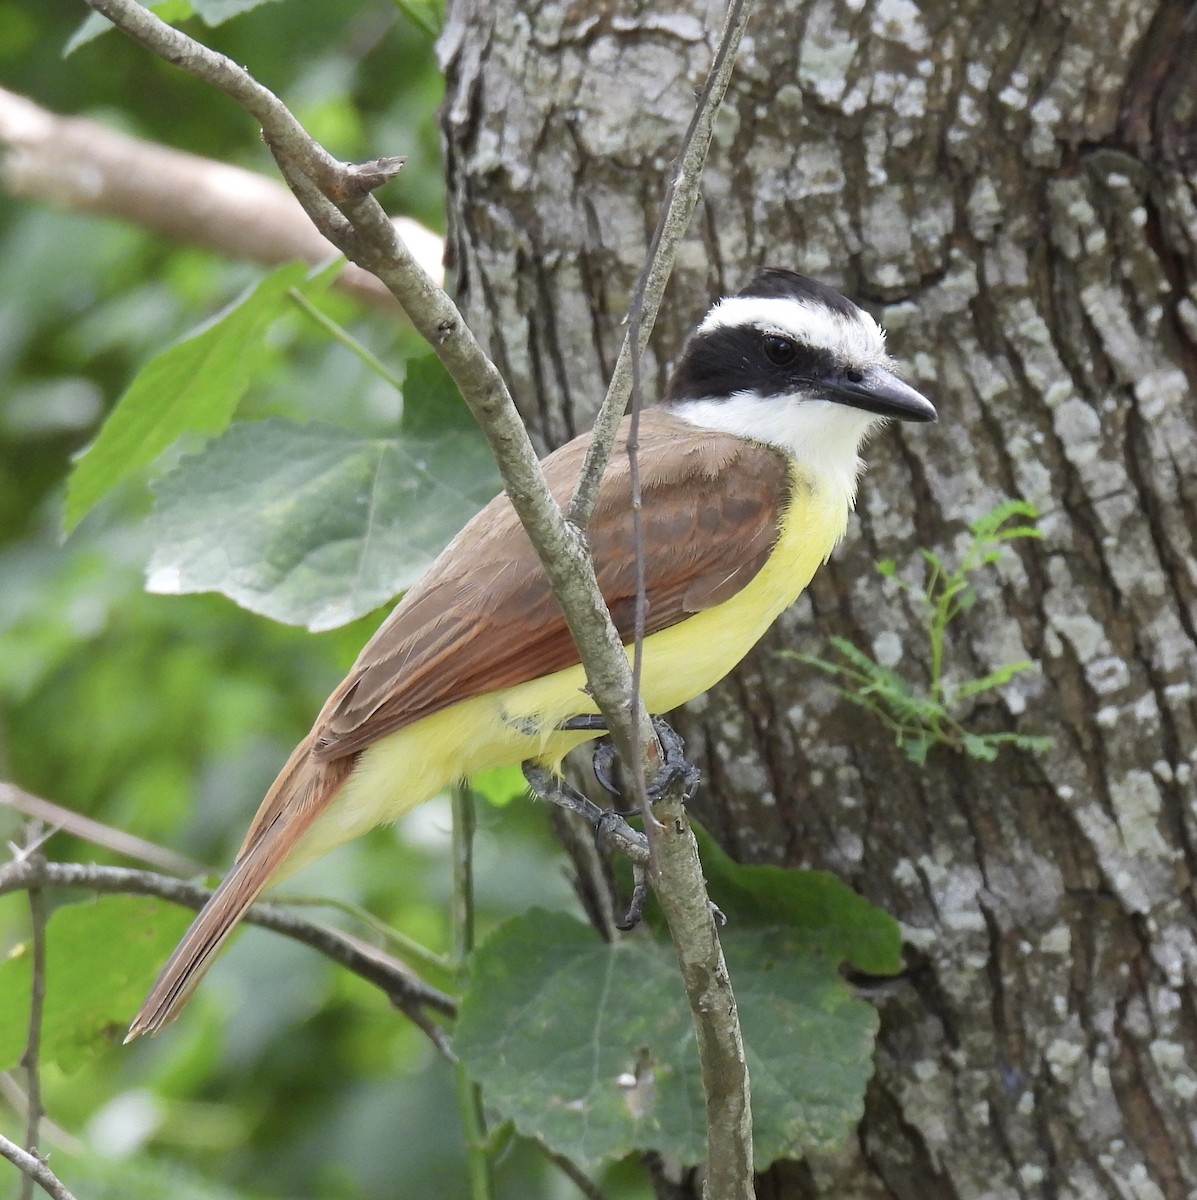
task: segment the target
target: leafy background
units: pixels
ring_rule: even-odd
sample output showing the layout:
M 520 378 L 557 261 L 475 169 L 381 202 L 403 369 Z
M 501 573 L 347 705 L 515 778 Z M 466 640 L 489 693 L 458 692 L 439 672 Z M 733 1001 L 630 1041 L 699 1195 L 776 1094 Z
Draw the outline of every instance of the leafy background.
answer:
M 498 485 L 488 456 L 453 390 L 410 331 L 329 291 L 329 272 L 288 265 L 270 273 L 158 241 L 133 228 L 12 203 L 0 213 L 0 778 L 215 865 L 228 863 L 259 797 L 390 601 Z M 453 1071 L 371 988 L 302 948 L 255 930 L 217 964 L 183 1021 L 158 1040 L 118 1045 L 137 999 L 188 918 L 158 901 L 54 894 L 49 929 L 43 1090 L 53 1164 L 79 1196 L 460 1196 L 468 1191 Z M 642 934 L 608 948 L 582 922 L 541 811 L 509 799 L 521 789 L 517 772 L 488 780 L 476 848 L 480 950 L 455 1045 L 469 1071 L 516 1129 L 498 1160 L 498 1196 L 572 1196 L 576 1190 L 524 1139 L 534 1136 L 591 1171 L 611 1198 L 649 1194 L 637 1152 L 658 1145 L 679 1162 L 700 1162 L 704 1147 L 692 1033 L 668 943 Z M 728 943 L 755 1084 L 758 1164 L 842 1139 L 858 1118 L 876 1027 L 876 1011 L 852 995 L 841 968 L 882 975 L 898 969 L 898 928 L 828 875 L 740 868 L 705 844 L 705 872 L 737 935 Z M 200 37 L 255 71 L 340 158 L 404 152 L 409 164 L 384 201 L 436 228 L 442 216 L 434 111 L 440 89 L 430 35 L 408 9 L 378 0 L 331 0 L 280 20 L 282 5 L 251 0 L 192 0 Z M 270 172 L 254 126 L 227 102 L 113 35 L 77 36 L 83 10 L 0 0 L 0 67 L 5 85 L 59 112 L 84 112 L 149 138 Z M 393 830 L 378 830 L 300 875 L 294 887 L 368 912 L 437 952 L 449 946 L 449 806 L 434 801 Z M 26 905 L 15 895 L 0 905 L 0 1070 L 20 1055 L 30 975 Z M 60 833 L 47 846 L 52 858 L 114 860 Z M 348 329 L 367 354 L 354 354 L 312 320 L 311 306 Z M 0 1130 L 20 1141 L 22 1120 L 0 1103 Z M 15 840 L 21 822 L 0 808 L 0 832 Z M 389 378 L 362 361 L 373 355 L 399 374 Z M 160 10 L 186 16 L 186 0 L 170 0 Z
M 66 473 L 139 369 L 165 346 L 213 316 L 263 276 L 259 269 L 158 240 L 132 228 L 5 199 L 0 204 L 0 774 L 35 792 L 216 865 L 227 863 L 264 787 L 377 621 L 377 614 L 316 636 L 252 615 L 219 596 L 146 594 L 148 476 L 144 470 L 110 493 L 63 544 Z M 46 1140 L 55 1166 L 78 1196 L 457 1196 L 467 1192 L 452 1073 L 372 989 L 281 939 L 250 929 L 214 971 L 183 1023 L 160 1039 L 43 1065 L 45 1102 L 63 1135 Z M 435 117 L 441 87 L 429 36 L 386 0 L 326 0 L 301 7 L 266 4 L 213 29 L 195 22 L 196 34 L 257 71 L 339 155 L 402 152 L 409 160 L 387 206 L 440 228 L 442 195 Z M 0 1 L 0 84 L 58 112 L 96 117 L 134 134 L 266 172 L 273 171 L 252 123 L 227 101 L 110 33 L 62 58 L 62 48 L 86 16 L 81 4 Z M 275 321 L 239 418 L 330 422 L 365 440 L 393 436 L 401 405 L 397 392 L 295 309 Z M 296 880 L 296 887 L 353 901 L 436 948 L 447 946 L 448 806 L 432 805 L 396 831 L 382 829 Z M 515 804 L 483 809 L 478 846 L 482 929 L 535 903 L 568 910 L 573 903 L 541 812 Z M 391 365 L 419 350 L 403 328 L 326 291 L 319 305 Z M 576 1195 L 543 1158 L 516 1140 L 498 1167 L 500 1195 Z M 0 957 L 27 939 L 27 908 L 20 896 L 0 899 Z M 47 847 L 53 858 L 118 861 L 94 847 L 58 834 Z M 19 1141 L 23 1122 L 0 1100 L 0 1130 Z M 16 1195 L 16 1172 L 0 1164 L 0 1195 Z M 0 808 L 0 836 L 16 838 L 20 820 Z M 99 901 L 55 895 L 82 916 Z

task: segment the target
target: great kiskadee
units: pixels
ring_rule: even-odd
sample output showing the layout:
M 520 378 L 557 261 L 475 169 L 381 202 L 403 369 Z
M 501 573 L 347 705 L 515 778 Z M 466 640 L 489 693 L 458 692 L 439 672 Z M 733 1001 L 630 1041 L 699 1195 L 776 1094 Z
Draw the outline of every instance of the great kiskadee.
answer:
M 639 451 L 647 609 L 641 688 L 649 712 L 666 713 L 707 690 L 730 671 L 801 592 L 843 535 L 856 493 L 861 442 L 886 418 L 934 421 L 933 404 L 896 376 L 877 322 L 838 292 L 798 274 L 773 268 L 712 308 L 689 340 L 661 404 L 640 416 Z M 468 523 L 384 621 L 269 788 L 231 870 L 185 934 L 130 1025 L 129 1038 L 156 1031 L 176 1016 L 238 920 L 263 888 L 344 842 L 400 815 L 477 771 L 531 760 L 556 771 L 567 752 L 597 733 L 563 727 L 570 719 L 596 712 L 574 644 L 535 553 L 508 500 L 501 494 Z M 625 418 L 588 531 L 597 577 L 614 623 L 627 644 L 633 639 L 636 588 Z M 569 499 L 589 442 L 585 434 L 550 455 L 542 465 L 558 502 Z

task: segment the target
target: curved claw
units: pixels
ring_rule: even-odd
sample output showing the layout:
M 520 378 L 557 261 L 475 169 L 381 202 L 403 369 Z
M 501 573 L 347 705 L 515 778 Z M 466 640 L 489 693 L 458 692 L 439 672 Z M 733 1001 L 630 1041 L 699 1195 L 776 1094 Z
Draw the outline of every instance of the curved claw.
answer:
M 680 782 L 684 802 L 689 803 L 696 793 L 701 776 L 699 770 L 685 758 L 684 743 L 679 734 L 661 718 L 653 717 L 653 726 L 662 749 L 663 758 L 661 765 L 647 789 L 648 801 L 653 804 Z
M 634 888 L 627 912 L 621 920 L 615 922 L 616 928 L 623 932 L 631 931 L 639 924 L 643 917 L 648 894 L 648 871 L 646 866 L 639 864 L 633 864 L 633 872 Z
M 615 775 L 618 760 L 613 741 L 608 738 L 604 738 L 596 744 L 592 759 L 592 769 L 598 783 L 612 796 L 621 797 L 622 792 Z

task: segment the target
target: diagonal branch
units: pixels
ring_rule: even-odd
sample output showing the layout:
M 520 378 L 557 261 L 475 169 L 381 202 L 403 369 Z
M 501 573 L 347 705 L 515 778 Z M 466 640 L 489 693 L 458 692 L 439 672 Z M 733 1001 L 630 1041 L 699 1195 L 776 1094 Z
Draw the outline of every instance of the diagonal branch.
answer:
M 670 789 L 651 812 L 647 803 L 639 725 L 633 727 L 629 763 L 652 857 L 651 880 L 670 929 L 691 1010 L 702 1073 L 707 1122 L 707 1172 L 703 1194 L 723 1200 L 752 1200 L 754 1184 L 750 1085 L 736 1003 L 680 786 Z M 618 424 L 630 397 L 632 413 L 627 449 L 630 461 L 637 585 L 633 663 L 633 696 L 639 698 L 646 608 L 644 550 L 641 532 L 637 440 L 641 402 L 640 361 L 679 247 L 696 205 L 716 115 L 731 78 L 738 47 L 753 7 L 752 0 L 730 0 L 712 66 L 689 125 L 643 270 L 630 305 L 627 332 L 568 513 L 584 529 L 592 512 Z
M 453 998 L 419 980 L 402 961 L 351 935 L 297 917 L 280 904 L 258 903 L 249 909 L 245 920 L 301 942 L 381 989 L 395 1006 L 408 1013 L 423 1008 L 450 1018 L 457 1012 Z M 0 895 L 40 887 L 81 888 L 103 894 L 130 894 L 156 897 L 199 910 L 213 894 L 209 888 L 142 870 L 89 864 L 50 862 L 28 858 L 9 862 L 0 868 Z
M 184 876 L 204 875 L 210 869 L 171 850 L 32 794 L 7 781 L 0 780 L 0 806 L 9 807 L 49 826 L 51 832 L 62 831 L 125 856 L 165 871 Z
M 584 529 L 593 511 L 599 486 L 619 423 L 633 395 L 633 370 L 650 337 L 681 241 L 687 230 L 700 193 L 702 177 L 712 138 L 714 121 L 732 76 L 740 42 L 754 6 L 754 0 L 730 0 L 712 64 L 678 155 L 642 273 L 630 301 L 626 332 L 607 392 L 596 418 L 593 439 L 568 511 L 571 520 Z
M 39 1157 L 24 1150 L 4 1136 L 0 1134 L 0 1156 L 12 1163 L 29 1179 L 33 1180 L 54 1200 L 75 1200 L 74 1196 L 61 1182 L 45 1162 Z
M 626 445 L 629 458 L 636 588 L 631 693 L 634 703 L 640 700 L 644 633 L 647 607 L 638 448 L 639 419 L 642 406 L 640 359 L 647 344 L 677 255 L 698 199 L 716 116 L 732 76 L 740 42 L 753 8 L 753 0 L 730 0 L 711 66 L 682 143 L 650 245 L 646 261 L 629 304 L 627 328 L 604 401 L 595 419 L 591 440 L 567 513 L 572 524 L 587 529 L 621 420 L 631 400 L 632 420 Z M 641 723 L 633 726 L 627 756 L 634 795 L 649 832 L 654 825 L 647 798 Z M 656 858 L 656 844 L 650 836 L 650 850 Z

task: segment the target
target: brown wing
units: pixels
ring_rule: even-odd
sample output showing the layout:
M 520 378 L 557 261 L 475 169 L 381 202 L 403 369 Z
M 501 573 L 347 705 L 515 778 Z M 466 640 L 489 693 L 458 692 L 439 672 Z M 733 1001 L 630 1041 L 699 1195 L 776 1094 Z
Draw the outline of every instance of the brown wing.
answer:
M 388 617 L 326 705 L 313 730 L 316 756 L 327 760 L 355 753 L 378 739 L 462 699 L 521 683 L 577 664 L 577 651 L 533 549 L 505 495 L 485 507 L 463 530 Z M 788 464 L 781 452 L 740 438 L 696 428 L 657 408 L 641 416 L 639 457 L 645 544 L 654 547 L 646 563 L 647 633 L 654 633 L 730 597 L 755 576 L 771 550 L 787 490 Z M 623 640 L 630 641 L 634 630 L 635 574 L 625 422 L 603 482 L 589 533 L 600 588 Z M 571 495 L 589 440 L 585 435 L 546 458 L 544 466 L 553 495 L 562 503 Z

